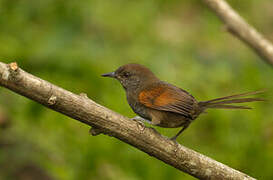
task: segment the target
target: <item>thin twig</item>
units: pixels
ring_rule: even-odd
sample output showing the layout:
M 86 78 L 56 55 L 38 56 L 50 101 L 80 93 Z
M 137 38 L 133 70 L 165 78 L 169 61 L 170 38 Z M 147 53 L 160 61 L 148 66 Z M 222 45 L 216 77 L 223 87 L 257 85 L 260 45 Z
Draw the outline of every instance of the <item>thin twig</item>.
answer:
M 228 31 L 240 39 L 256 51 L 258 55 L 260 55 L 264 61 L 272 65 L 273 65 L 273 46 L 270 41 L 269 41 L 262 36 L 256 29 L 249 24 L 234 10 L 229 5 L 225 0 L 203 0 L 203 2 L 209 6 L 219 17 L 225 24 L 226 27 Z

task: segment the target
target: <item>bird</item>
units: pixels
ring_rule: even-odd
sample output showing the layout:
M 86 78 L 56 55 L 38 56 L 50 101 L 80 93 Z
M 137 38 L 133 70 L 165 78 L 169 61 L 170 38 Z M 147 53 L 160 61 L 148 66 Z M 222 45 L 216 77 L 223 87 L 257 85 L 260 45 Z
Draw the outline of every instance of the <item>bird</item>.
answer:
M 240 103 L 258 101 L 265 101 L 261 98 L 246 98 L 246 96 L 262 93 L 265 91 L 261 90 L 232 95 L 205 101 L 198 101 L 188 92 L 176 86 L 164 81 L 161 81 L 151 70 L 144 66 L 139 64 L 132 63 L 130 64 L 126 64 L 121 66 L 113 72 L 102 74 L 103 77 L 110 77 L 118 80 L 126 92 L 127 101 L 131 108 L 138 116 L 134 117 L 133 120 L 139 120 L 137 121 L 147 122 L 152 125 L 167 128 L 176 128 L 183 127 L 170 139 L 175 141 L 182 132 L 189 127 L 190 124 L 202 113 L 206 112 L 206 110 L 211 108 L 234 109 L 251 109 L 251 107 L 234 105 L 236 103 Z

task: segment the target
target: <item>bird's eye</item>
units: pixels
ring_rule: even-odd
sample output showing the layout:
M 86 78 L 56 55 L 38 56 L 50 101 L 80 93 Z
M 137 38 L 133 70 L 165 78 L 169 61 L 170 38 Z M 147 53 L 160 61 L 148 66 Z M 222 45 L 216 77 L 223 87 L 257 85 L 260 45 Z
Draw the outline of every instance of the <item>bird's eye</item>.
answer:
M 124 72 L 123 75 L 123 76 L 127 78 L 128 77 L 132 75 L 128 72 Z

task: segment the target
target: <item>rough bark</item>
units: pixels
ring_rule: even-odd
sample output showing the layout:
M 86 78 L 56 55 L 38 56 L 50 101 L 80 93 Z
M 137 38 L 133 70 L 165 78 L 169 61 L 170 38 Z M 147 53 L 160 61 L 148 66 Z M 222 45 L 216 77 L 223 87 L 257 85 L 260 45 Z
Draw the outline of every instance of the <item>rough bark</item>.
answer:
M 84 94 L 78 95 L 63 89 L 28 73 L 19 68 L 16 63 L 6 64 L 0 62 L 0 85 L 56 111 L 66 115 L 88 125 L 92 126 L 91 133 L 94 135 L 101 133 L 117 138 L 166 163 L 172 166 L 197 178 L 204 179 L 255 179 L 249 176 L 212 159 L 172 141 L 165 137 L 164 137 L 152 128 L 145 127 L 145 125 L 139 122 L 134 121 L 100 105 L 91 100 Z
M 264 61 L 272 65 L 273 65 L 273 46 L 270 41 L 269 41 L 262 36 L 255 28 L 250 25 L 237 13 L 233 10 L 225 0 L 203 0 L 203 2 L 209 6 L 219 17 L 225 24 L 227 30 L 244 42 L 256 51 L 258 55 L 260 55 Z

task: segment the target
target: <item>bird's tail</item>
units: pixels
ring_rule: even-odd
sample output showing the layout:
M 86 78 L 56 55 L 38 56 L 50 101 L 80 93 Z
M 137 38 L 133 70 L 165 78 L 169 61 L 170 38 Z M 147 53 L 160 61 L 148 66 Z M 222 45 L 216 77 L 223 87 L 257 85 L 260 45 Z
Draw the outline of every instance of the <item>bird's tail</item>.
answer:
M 245 98 L 247 96 L 263 93 L 266 91 L 262 90 L 257 90 L 259 91 L 255 91 L 246 93 L 232 95 L 214 99 L 207 101 L 200 101 L 198 104 L 199 106 L 202 110 L 203 111 L 208 108 L 213 108 L 232 109 L 252 109 L 251 107 L 245 106 L 231 105 L 233 104 L 249 102 L 258 101 L 265 101 L 264 99 L 260 98 Z M 243 97 L 245 97 L 244 98 L 240 98 Z

